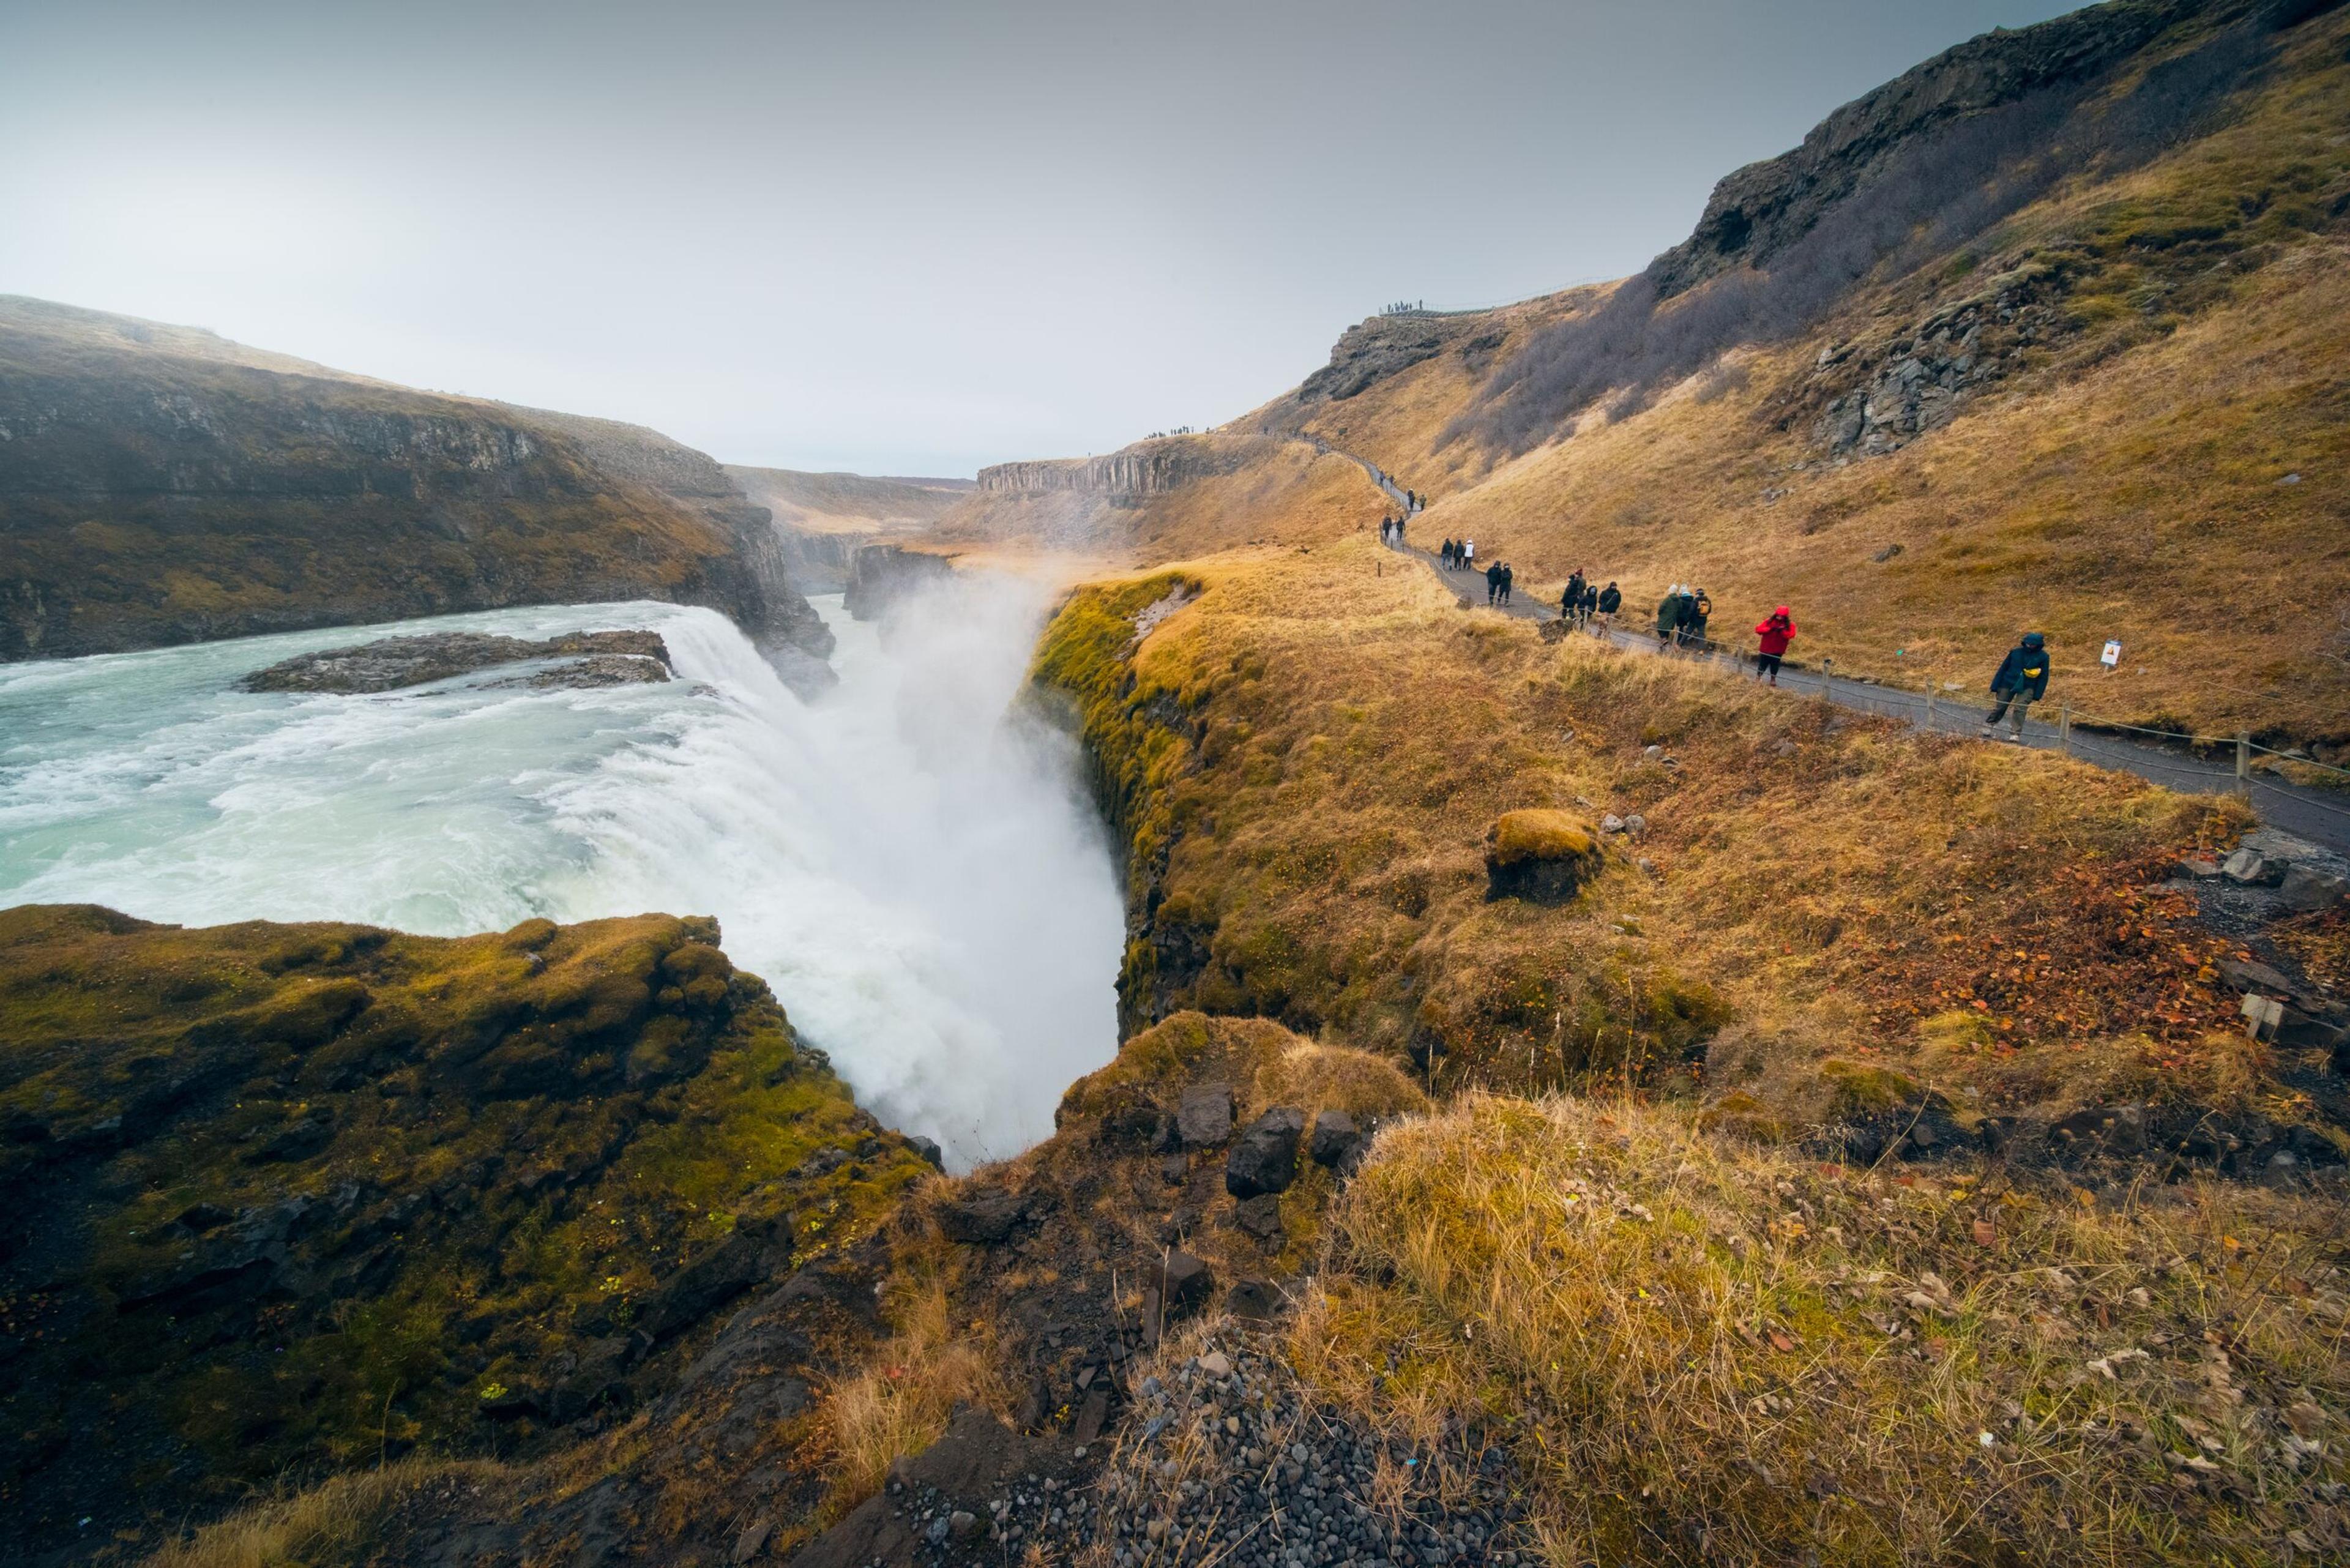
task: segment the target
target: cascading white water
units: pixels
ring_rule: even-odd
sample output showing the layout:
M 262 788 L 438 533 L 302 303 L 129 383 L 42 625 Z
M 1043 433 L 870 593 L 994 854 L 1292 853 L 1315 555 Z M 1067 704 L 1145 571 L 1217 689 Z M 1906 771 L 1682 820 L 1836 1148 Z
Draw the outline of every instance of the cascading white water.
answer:
M 733 626 L 713 612 L 654 603 L 514 610 L 0 669 L 0 904 L 84 900 L 171 922 L 343 918 L 436 935 L 660 909 L 719 917 L 730 957 L 773 985 L 805 1036 L 828 1051 L 864 1104 L 890 1124 L 938 1138 L 958 1168 L 1011 1153 L 1047 1134 L 1061 1090 L 1112 1055 L 1122 910 L 1107 841 L 1084 795 L 1074 744 L 1040 726 L 1006 718 L 1045 605 L 1042 589 L 1014 578 L 961 576 L 905 603 L 886 632 L 843 617 L 837 597 L 816 601 L 838 637 L 839 688 L 809 704 L 791 695 Z M 669 684 L 580 691 L 491 690 L 494 674 L 380 696 L 294 696 L 235 691 L 237 677 L 297 652 L 422 630 L 473 629 L 525 637 L 613 627 L 650 628 L 666 639 L 681 679 Z

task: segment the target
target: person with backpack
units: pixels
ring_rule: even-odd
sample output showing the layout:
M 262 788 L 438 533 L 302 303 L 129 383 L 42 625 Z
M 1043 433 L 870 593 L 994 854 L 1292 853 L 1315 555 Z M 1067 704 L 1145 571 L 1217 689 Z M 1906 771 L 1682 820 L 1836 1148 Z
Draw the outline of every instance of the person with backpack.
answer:
M 1580 602 L 1586 580 L 1583 569 L 1577 568 L 1569 577 L 1565 589 L 1564 602 L 1565 614 L 1571 618 Z
M 1606 637 L 1611 633 L 1614 616 L 1619 611 L 1622 602 L 1622 594 L 1617 583 L 1611 580 L 1605 589 L 1599 592 L 1595 602 L 1600 627 L 1600 635 Z
M 1656 630 L 1661 647 L 1669 649 L 1677 637 L 1680 627 L 1684 601 L 1682 586 L 1671 585 L 1659 606 L 1656 615 Z
M 1510 604 L 1513 581 L 1513 570 L 1508 563 L 1503 561 L 1499 567 L 1499 603 L 1505 607 Z
M 1760 680 L 1767 677 L 1768 684 L 1775 687 L 1783 655 L 1789 645 L 1798 634 L 1788 606 L 1781 605 L 1753 628 L 1759 640 L 1756 659 L 1756 678 Z
M 1702 588 L 1697 588 L 1688 596 L 1682 618 L 1682 639 L 1685 646 L 1692 646 L 1702 649 L 1708 646 L 1707 629 L 1712 607 L 1711 600 Z
M 2042 633 L 2025 633 L 2017 647 L 2007 653 L 1990 684 L 1996 703 L 1984 719 L 1981 733 L 1983 738 L 1991 738 L 2002 717 L 2011 717 L 2012 726 L 2008 741 L 2020 744 L 2028 708 L 2045 695 L 2050 671 L 2050 662 Z

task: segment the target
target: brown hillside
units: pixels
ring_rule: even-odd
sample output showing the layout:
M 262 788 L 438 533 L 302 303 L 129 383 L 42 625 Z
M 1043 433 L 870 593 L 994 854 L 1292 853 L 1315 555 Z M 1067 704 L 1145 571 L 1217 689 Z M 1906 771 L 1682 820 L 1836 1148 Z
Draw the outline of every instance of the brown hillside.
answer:
M 252 350 L 207 334 L 19 298 L 0 300 L 0 659 L 65 657 L 273 631 L 518 605 L 650 597 L 711 606 L 728 615 L 792 673 L 809 676 L 829 637 L 793 585 L 772 528 L 709 458 L 640 427 L 415 391 Z
M 1731 265 L 1696 266 L 1683 245 L 1639 278 L 1470 317 L 1378 319 L 1348 333 L 1326 370 L 1242 423 L 1321 437 L 1440 498 L 1417 537 L 1468 536 L 1545 594 L 1577 566 L 1619 581 L 1641 611 L 1676 580 L 1709 588 L 1733 639 L 1774 603 L 1792 603 L 1806 633 L 1796 654 L 1895 681 L 1982 687 L 2002 649 L 2027 627 L 2051 635 L 2062 697 L 2118 722 L 2343 744 L 2350 732 L 2350 18 L 2322 5 L 2119 5 L 1965 47 L 1832 118 L 1800 152 L 1725 180 L 1699 234 L 1752 233 Z M 1817 187 L 1835 169 L 1845 193 L 1768 231 L 1734 215 Z M 2083 20 L 2114 31 L 2053 77 L 2073 26 Z M 1822 257 L 1831 240 L 1867 264 L 1846 284 Z M 2108 638 L 2126 649 L 2117 673 L 2097 670 Z M 1917 114 L 1938 93 L 1963 112 Z

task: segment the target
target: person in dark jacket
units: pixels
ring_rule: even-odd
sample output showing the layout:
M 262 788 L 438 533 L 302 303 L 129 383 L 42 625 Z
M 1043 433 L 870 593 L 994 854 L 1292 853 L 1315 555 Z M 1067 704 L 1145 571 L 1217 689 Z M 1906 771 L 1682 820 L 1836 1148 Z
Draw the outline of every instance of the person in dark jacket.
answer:
M 1448 571 L 1451 569 L 1454 551 L 1453 542 L 1448 537 L 1442 543 L 1440 553 L 1440 559 L 1442 568 Z
M 1567 614 L 1571 617 L 1579 602 L 1586 581 L 1584 572 L 1579 567 L 1571 576 L 1567 583 L 1564 600 Z
M 1758 680 L 1767 678 L 1769 685 L 1775 686 L 1783 654 L 1798 634 L 1788 606 L 1781 605 L 1754 628 L 1758 641 L 1756 673 Z
M 1983 721 L 1981 735 L 1990 739 L 2003 716 L 2011 719 L 2010 742 L 2020 742 L 2028 708 L 2045 695 L 2051 668 L 2042 633 L 2025 633 L 2018 646 L 2008 652 L 1990 684 L 1996 703 Z
M 1586 581 L 1578 606 L 1579 612 L 1578 626 L 1587 628 L 1599 599 L 1599 590 L 1596 583 Z
M 1488 566 L 1484 574 L 1488 587 L 1488 603 L 1491 607 L 1498 602 L 1502 581 L 1502 566 L 1497 563 Z
M 1684 601 L 1683 586 L 1676 584 L 1669 587 L 1667 594 L 1659 603 L 1656 615 L 1656 630 L 1660 645 L 1669 647 L 1677 636 L 1680 626 Z
M 1687 597 L 1682 617 L 1681 638 L 1684 646 L 1701 648 L 1707 647 L 1707 629 L 1712 606 L 1710 598 L 1702 588 L 1697 588 Z
M 1500 566 L 1499 578 L 1499 602 L 1505 607 L 1510 605 L 1513 582 L 1513 569 L 1504 561 Z
M 1617 583 L 1612 581 L 1596 596 L 1596 607 L 1600 625 L 1600 635 L 1607 636 L 1612 631 L 1613 618 L 1621 609 L 1622 595 Z

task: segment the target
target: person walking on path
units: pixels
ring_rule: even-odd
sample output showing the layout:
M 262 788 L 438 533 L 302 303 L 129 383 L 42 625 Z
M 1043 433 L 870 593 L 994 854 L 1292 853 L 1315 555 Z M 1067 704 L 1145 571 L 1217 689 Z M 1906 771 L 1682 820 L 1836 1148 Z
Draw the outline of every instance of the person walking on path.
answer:
M 1660 601 L 1656 613 L 1656 630 L 1661 647 L 1669 647 L 1674 643 L 1680 627 L 1684 602 L 1682 586 L 1676 584 L 1669 587 L 1666 595 Z
M 1599 591 L 1596 584 L 1586 580 L 1580 599 L 1578 627 L 1587 628 L 1599 598 Z
M 1565 615 L 1571 620 L 1576 613 L 1586 582 L 1585 573 L 1578 567 L 1569 577 L 1563 600 Z
M 1712 606 L 1710 598 L 1702 588 L 1697 588 L 1688 597 L 1682 620 L 1684 645 L 1702 649 L 1708 647 L 1707 630 Z
M 1612 580 L 1596 597 L 1596 605 L 1601 637 L 1611 634 L 1613 619 L 1622 606 L 1622 594 L 1617 583 Z
M 1513 579 L 1513 570 L 1507 562 L 1502 562 L 1499 568 L 1499 588 L 1500 603 L 1506 607 L 1510 604 Z
M 1488 566 L 1484 575 L 1488 588 L 1488 602 L 1489 607 L 1498 603 L 1501 591 L 1502 578 L 1502 567 L 1497 564 Z
M 1474 570 L 1475 551 L 1473 539 L 1464 539 L 1462 543 L 1462 557 L 1464 565 L 1468 569 Z
M 2050 671 L 2043 635 L 2037 632 L 2025 633 L 2017 647 L 2009 650 L 1991 680 L 1990 688 L 1996 702 L 1983 721 L 1981 737 L 1991 738 L 2002 717 L 2010 717 L 2012 724 L 2009 742 L 2020 743 L 2028 709 L 2045 695 Z
M 1440 563 L 1442 569 L 1448 571 L 1451 570 L 1454 543 L 1449 536 L 1442 542 L 1440 552 Z
M 1775 687 L 1783 655 L 1789 645 L 1798 634 L 1788 606 L 1781 605 L 1753 628 L 1759 640 L 1756 659 L 1756 678 L 1760 680 L 1767 678 L 1768 684 Z

